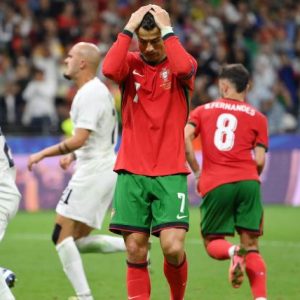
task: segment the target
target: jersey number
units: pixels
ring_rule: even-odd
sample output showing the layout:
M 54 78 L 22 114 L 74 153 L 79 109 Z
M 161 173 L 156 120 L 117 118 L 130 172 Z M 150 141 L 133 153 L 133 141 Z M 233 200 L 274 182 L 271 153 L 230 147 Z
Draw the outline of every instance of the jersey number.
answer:
M 61 201 L 65 204 L 69 204 L 69 199 L 72 192 L 72 189 L 68 187 L 63 191 L 63 193 L 60 200 Z
M 223 151 L 227 151 L 231 150 L 234 144 L 235 139 L 235 135 L 234 133 L 237 127 L 238 120 L 237 119 L 234 115 L 228 113 L 224 113 L 219 116 L 216 123 L 217 128 L 214 135 L 214 143 L 218 150 Z
M 185 194 L 183 193 L 177 193 L 178 199 L 181 200 L 180 211 L 180 213 L 184 213 L 185 205 Z

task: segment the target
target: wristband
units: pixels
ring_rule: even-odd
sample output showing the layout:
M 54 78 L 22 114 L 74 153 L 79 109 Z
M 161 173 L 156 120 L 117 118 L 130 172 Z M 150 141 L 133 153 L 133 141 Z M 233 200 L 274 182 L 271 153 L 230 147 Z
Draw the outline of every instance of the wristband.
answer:
M 173 28 L 170 26 L 166 26 L 162 28 L 161 31 L 161 36 L 163 37 L 167 35 L 168 34 L 173 33 Z
M 127 29 L 125 29 L 124 28 L 123 33 L 127 35 L 131 38 L 133 37 L 133 32 Z

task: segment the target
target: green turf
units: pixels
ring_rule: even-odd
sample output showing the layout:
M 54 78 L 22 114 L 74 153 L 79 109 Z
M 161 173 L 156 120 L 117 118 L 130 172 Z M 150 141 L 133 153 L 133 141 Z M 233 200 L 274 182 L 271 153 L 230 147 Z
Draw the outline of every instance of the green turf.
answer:
M 55 250 L 50 240 L 53 224 L 54 212 L 43 212 L 31 214 L 20 212 L 9 226 L 5 238 L 0 247 L 0 264 L 14 270 L 18 278 L 17 286 L 12 290 L 18 300 L 65 300 L 74 293 L 62 270 Z M 266 206 L 265 211 L 265 234 L 261 241 L 261 253 L 265 258 L 268 269 L 268 278 L 269 300 L 300 300 L 300 208 L 296 208 L 281 206 Z M 223 262 L 215 261 L 206 255 L 199 237 L 199 215 L 197 209 L 191 209 L 191 229 L 187 237 L 186 245 L 189 264 L 189 278 L 185 300 L 242 300 L 251 299 L 250 289 L 246 280 L 241 288 L 236 290 L 232 289 L 227 281 L 228 261 Z M 116 254 L 87 254 L 83 256 L 89 281 L 96 300 L 104 300 L 108 299 L 117 300 L 126 299 L 125 280 L 125 257 L 123 253 Z M 152 260 L 152 300 L 168 300 L 168 288 L 162 270 L 162 257 L 157 239 L 154 238 L 151 256 Z M 103 227 L 107 229 L 108 217 Z

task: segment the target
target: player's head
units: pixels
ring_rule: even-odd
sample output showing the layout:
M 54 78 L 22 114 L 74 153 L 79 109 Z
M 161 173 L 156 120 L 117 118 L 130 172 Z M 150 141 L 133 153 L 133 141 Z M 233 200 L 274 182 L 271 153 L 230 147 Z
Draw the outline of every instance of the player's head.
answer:
M 230 64 L 222 67 L 219 74 L 219 89 L 222 97 L 226 97 L 226 95 L 230 89 L 239 94 L 246 93 L 247 90 L 249 86 L 250 75 L 247 69 L 241 64 Z
M 155 64 L 161 62 L 165 57 L 165 50 L 163 41 L 161 36 L 161 32 L 155 22 L 153 15 L 149 12 L 147 12 L 142 20 L 140 25 L 137 29 L 136 32 L 138 38 L 139 46 L 140 51 L 143 57 L 147 62 Z
M 98 48 L 94 44 L 90 43 L 81 42 L 74 45 L 69 52 L 65 60 L 66 68 L 64 73 L 64 77 L 68 79 L 75 80 L 79 77 L 87 75 L 87 74 L 92 75 L 96 75 L 96 74 L 100 60 L 100 52 Z

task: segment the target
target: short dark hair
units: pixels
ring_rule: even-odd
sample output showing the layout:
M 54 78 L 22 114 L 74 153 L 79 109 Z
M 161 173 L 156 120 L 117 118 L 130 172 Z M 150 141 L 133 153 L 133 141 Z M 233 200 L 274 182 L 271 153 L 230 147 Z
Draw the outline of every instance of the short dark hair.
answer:
M 148 31 L 152 30 L 156 27 L 157 27 L 156 23 L 153 16 L 150 12 L 147 12 L 143 18 L 137 30 L 138 30 L 142 27 L 144 29 Z
M 237 92 L 240 93 L 246 90 L 248 84 L 250 79 L 250 75 L 247 69 L 241 64 L 230 64 L 222 67 L 219 73 L 219 79 L 226 79 L 230 81 L 235 87 Z

